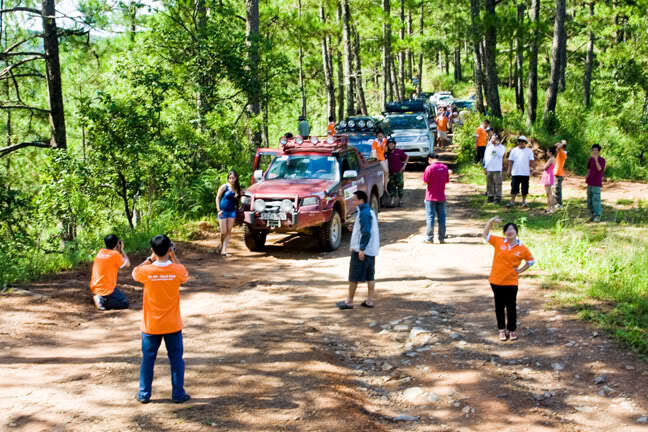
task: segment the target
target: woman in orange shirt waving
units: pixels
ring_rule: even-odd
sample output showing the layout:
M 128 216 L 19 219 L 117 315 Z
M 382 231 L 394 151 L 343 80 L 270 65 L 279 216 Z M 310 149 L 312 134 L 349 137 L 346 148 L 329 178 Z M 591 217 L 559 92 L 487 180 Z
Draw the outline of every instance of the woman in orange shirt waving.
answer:
M 516 224 L 510 222 L 505 224 L 503 229 L 504 237 L 495 236 L 490 233 L 492 225 L 496 222 L 500 223 L 503 221 L 498 217 L 493 217 L 487 223 L 483 233 L 484 239 L 494 247 L 494 255 L 492 267 L 489 279 L 494 295 L 495 309 L 500 340 L 505 341 L 508 337 L 512 340 L 518 339 L 516 328 L 517 319 L 516 310 L 516 301 L 519 275 L 529 269 L 536 262 L 528 248 L 522 244 L 518 238 L 518 228 Z M 519 267 L 524 259 L 525 265 Z

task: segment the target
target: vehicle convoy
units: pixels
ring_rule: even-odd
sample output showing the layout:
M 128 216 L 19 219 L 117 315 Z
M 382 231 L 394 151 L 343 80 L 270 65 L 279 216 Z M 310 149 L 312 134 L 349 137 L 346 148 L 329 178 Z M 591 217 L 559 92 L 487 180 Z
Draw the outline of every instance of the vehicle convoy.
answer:
M 387 103 L 385 107 L 385 122 L 391 131 L 391 135 L 396 141 L 397 147 L 403 150 L 410 156 L 410 160 L 426 160 L 428 155 L 434 152 L 434 148 L 436 133 L 436 125 L 434 121 L 435 109 L 432 105 L 421 99 Z
M 343 226 L 354 222 L 357 210 L 353 198 L 353 193 L 358 190 L 366 191 L 373 211 L 378 212 L 380 199 L 384 192 L 384 172 L 378 162 L 366 160 L 357 149 L 348 145 L 347 136 L 312 137 L 306 141 L 300 136 L 287 140 L 282 137 L 280 149 L 275 149 L 276 155 L 265 172 L 254 165 L 255 183 L 247 190 L 242 198 L 244 217 L 244 236 L 246 246 L 253 251 L 263 250 L 268 232 L 309 234 L 317 238 L 323 250 L 332 251 L 341 245 Z
M 383 123 L 381 118 L 366 116 L 352 116 L 343 120 L 336 125 L 336 135 L 344 135 L 348 137 L 348 144 L 356 148 L 362 154 L 365 159 L 371 158 L 372 142 L 376 139 L 376 135 L 380 130 L 385 136 L 389 135 L 389 131 Z

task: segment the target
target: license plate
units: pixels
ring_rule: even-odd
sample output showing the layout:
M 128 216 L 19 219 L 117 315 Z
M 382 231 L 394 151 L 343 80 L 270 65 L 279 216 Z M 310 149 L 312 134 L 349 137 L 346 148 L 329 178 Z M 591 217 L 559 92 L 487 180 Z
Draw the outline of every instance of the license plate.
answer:
M 261 214 L 261 218 L 264 220 L 271 221 L 277 221 L 286 220 L 286 213 L 281 212 L 279 213 L 275 213 L 265 212 Z
M 269 220 L 265 223 L 268 227 L 269 228 L 280 228 L 281 226 L 281 221 L 279 220 Z

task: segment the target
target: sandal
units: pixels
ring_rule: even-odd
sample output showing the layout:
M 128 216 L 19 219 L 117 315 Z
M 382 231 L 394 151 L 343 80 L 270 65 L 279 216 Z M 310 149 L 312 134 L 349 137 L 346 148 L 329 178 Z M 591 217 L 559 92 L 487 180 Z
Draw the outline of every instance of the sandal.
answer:
M 500 330 L 499 333 L 499 337 L 500 341 L 506 341 L 507 339 L 507 332 L 504 330 Z
M 364 301 L 361 303 L 361 307 L 362 306 L 366 308 L 373 308 L 376 306 L 373 304 L 369 304 L 365 301 Z
M 347 301 L 340 301 L 336 303 L 336 306 L 341 310 L 353 309 L 354 307 L 352 304 L 350 305 L 345 302 Z

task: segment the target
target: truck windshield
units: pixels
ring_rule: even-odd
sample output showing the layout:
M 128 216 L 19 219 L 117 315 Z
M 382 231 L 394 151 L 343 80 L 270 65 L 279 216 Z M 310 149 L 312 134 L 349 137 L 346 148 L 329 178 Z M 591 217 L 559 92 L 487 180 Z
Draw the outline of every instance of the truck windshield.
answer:
M 266 180 L 285 179 L 320 179 L 337 181 L 339 176 L 339 170 L 336 158 L 332 156 L 324 156 L 314 155 L 302 156 L 296 155 L 294 156 L 280 156 L 274 159 L 266 174 Z
M 423 115 L 410 115 L 406 116 L 399 116 L 389 117 L 389 123 L 392 129 L 426 129 L 426 124 Z

